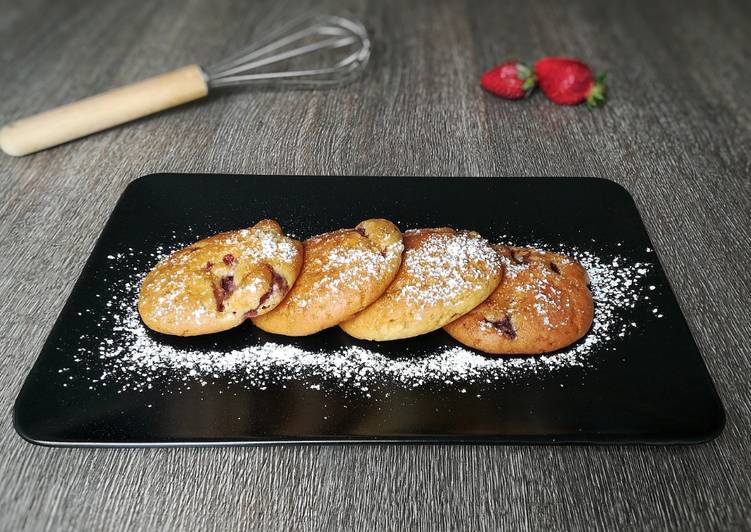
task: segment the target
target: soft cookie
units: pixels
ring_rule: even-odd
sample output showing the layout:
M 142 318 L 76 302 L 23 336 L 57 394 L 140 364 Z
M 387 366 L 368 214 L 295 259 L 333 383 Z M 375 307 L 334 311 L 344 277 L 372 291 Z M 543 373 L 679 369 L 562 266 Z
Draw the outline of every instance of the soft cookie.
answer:
M 175 252 L 155 266 L 146 276 L 141 287 L 137 308 L 144 323 L 155 331 L 172 335 L 189 336 L 219 332 L 235 327 L 247 319 L 270 311 L 280 303 L 296 280 L 303 263 L 303 248 L 299 242 L 285 236 L 276 221 L 264 220 L 249 229 L 225 232 L 202 240 Z
M 404 233 L 404 254 L 401 266 L 395 279 L 383 295 L 371 305 L 351 319 L 340 324 L 342 329 L 355 338 L 371 340 L 390 340 L 413 337 L 436 330 L 468 312 L 489 296 L 498 285 L 503 275 L 503 268 L 501 258 L 488 242 L 475 232 L 454 230 L 450 228 L 434 228 L 408 231 Z
M 356 314 L 377 299 L 386 289 L 395 277 L 400 265 L 403 247 L 401 231 L 392 223 L 382 219 L 372 219 L 361 222 L 353 229 L 339 230 L 314 237 L 304 242 L 305 258 L 300 276 L 286 299 L 274 310 L 253 319 L 254 325 L 267 332 L 291 336 L 309 335 L 338 324 Z
M 588 277 L 584 268 L 577 262 L 563 255 L 527 248 L 496 246 L 506 262 L 506 273 L 503 281 L 488 299 L 469 313 L 444 327 L 449 334 L 463 344 L 490 354 L 539 354 L 559 350 L 575 342 L 585 335 L 591 326 L 593 318 L 593 301 L 588 285 Z

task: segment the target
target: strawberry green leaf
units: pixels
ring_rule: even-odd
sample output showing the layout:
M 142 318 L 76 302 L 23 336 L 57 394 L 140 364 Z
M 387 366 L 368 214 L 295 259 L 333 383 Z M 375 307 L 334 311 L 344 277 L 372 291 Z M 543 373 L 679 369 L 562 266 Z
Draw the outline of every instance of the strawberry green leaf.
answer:
M 523 81 L 528 79 L 533 75 L 531 69 L 525 65 L 521 63 L 517 63 L 516 66 L 518 79 Z
M 606 101 L 606 86 L 604 82 L 606 74 L 600 74 L 596 79 L 596 80 L 586 97 L 586 106 L 591 109 L 595 107 L 600 106 Z
M 525 79 L 523 85 L 522 83 L 522 88 L 527 94 L 528 95 L 534 88 L 536 84 L 536 78 L 533 74 L 531 76 Z

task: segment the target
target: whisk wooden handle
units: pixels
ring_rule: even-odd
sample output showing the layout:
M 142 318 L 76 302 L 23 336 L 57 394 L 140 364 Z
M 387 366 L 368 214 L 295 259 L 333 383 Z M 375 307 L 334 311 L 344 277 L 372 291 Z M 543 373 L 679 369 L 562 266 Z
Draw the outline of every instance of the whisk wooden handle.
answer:
M 67 142 L 132 120 L 204 97 L 208 94 L 208 87 L 202 69 L 197 65 L 191 65 L 154 77 L 91 97 L 11 123 L 0 130 L 0 148 L 9 155 L 22 156 Z

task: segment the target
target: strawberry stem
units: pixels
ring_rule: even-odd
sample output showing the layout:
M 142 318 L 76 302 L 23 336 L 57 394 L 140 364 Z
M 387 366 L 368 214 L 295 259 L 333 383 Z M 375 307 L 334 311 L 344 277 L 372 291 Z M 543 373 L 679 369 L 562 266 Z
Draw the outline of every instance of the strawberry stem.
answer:
M 519 80 L 523 81 L 522 88 L 525 92 L 525 97 L 529 96 L 537 83 L 537 79 L 535 75 L 531 69 L 527 66 L 522 63 L 517 63 L 516 66 L 517 72 L 517 76 Z
M 606 86 L 605 82 L 607 74 L 605 73 L 600 73 L 597 77 L 586 98 L 586 106 L 591 109 L 603 105 L 606 99 Z

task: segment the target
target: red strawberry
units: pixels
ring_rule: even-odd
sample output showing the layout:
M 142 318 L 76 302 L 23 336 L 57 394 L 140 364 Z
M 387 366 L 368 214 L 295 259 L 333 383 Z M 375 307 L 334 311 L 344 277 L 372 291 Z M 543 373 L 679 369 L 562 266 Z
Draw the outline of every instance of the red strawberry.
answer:
M 530 68 L 523 64 L 515 61 L 510 61 L 494 67 L 483 74 L 480 79 L 481 86 L 486 90 L 497 96 L 507 99 L 520 99 L 528 95 L 534 87 L 536 82 L 535 77 Z
M 602 104 L 605 100 L 605 75 L 603 74 L 595 78 L 591 70 L 586 64 L 574 59 L 558 57 L 546 57 L 538 61 L 534 66 L 534 71 L 541 89 L 550 100 L 559 105 L 574 105 L 584 102 L 591 108 Z

